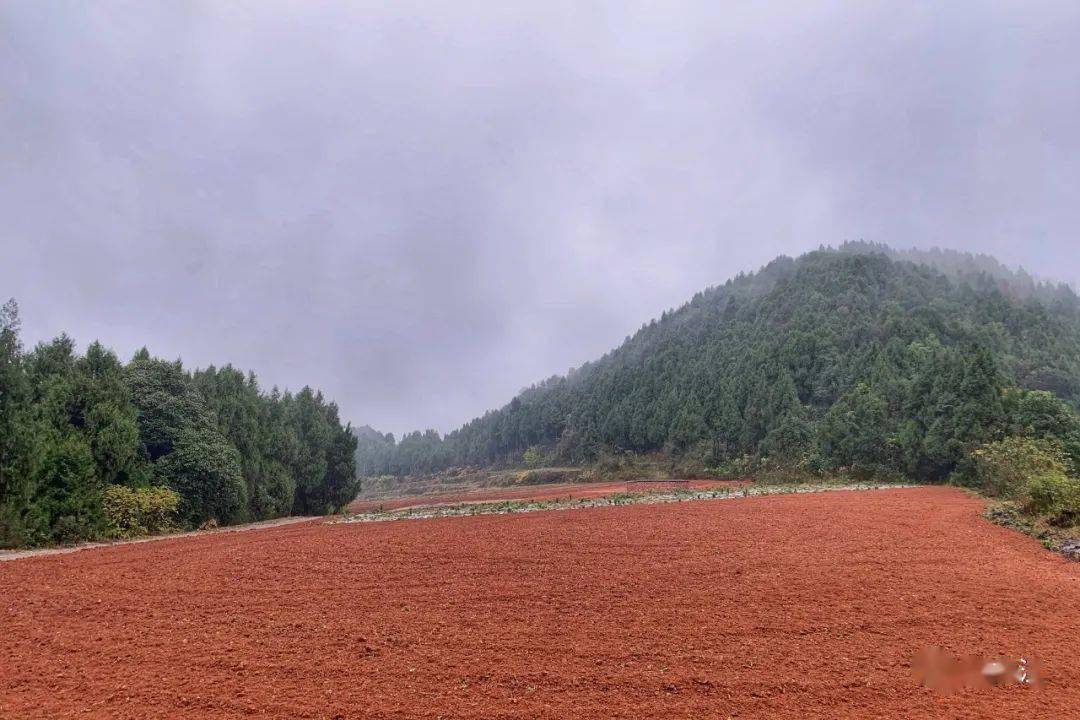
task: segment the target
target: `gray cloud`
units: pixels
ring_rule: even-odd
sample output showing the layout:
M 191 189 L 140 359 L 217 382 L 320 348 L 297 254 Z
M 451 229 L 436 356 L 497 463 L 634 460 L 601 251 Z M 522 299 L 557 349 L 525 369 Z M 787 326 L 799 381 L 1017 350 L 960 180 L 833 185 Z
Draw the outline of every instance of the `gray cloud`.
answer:
M 1074 238 L 1080 219 L 1080 8 L 1074 3 L 649 3 L 343 2 L 76 2 L 13 0 L 0 5 L 0 292 L 20 299 L 28 342 L 66 331 L 84 343 L 97 337 L 126 356 L 139 346 L 193 365 L 227 362 L 256 370 L 265 385 L 320 385 L 350 419 L 394 431 L 429 426 L 445 430 L 508 399 L 520 387 L 599 355 L 647 320 L 702 289 L 773 258 L 848 239 L 985 251 L 1044 276 L 1075 282 L 1080 276 Z

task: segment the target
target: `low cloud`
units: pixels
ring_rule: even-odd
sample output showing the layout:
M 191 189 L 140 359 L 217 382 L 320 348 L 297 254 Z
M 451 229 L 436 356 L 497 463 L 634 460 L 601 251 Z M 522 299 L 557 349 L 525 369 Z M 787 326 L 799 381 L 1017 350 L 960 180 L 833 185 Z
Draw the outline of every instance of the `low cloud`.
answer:
M 0 5 L 0 294 L 20 299 L 29 343 L 66 331 L 84 344 L 97 337 L 126 356 L 140 346 L 193 365 L 228 362 L 256 370 L 265 385 L 317 385 L 340 403 L 345 417 L 395 432 L 428 425 L 445 431 L 507 399 L 523 386 L 595 357 L 661 311 L 774 256 L 860 238 L 904 246 L 941 246 L 987 252 L 1048 278 L 1080 280 L 1074 235 L 1080 224 L 1080 94 L 1080 8 L 1074 3 L 914 3 L 892 8 L 852 2 L 740 8 L 709 3 L 537 3 L 529 8 L 483 3 L 80 3 L 16 0 Z

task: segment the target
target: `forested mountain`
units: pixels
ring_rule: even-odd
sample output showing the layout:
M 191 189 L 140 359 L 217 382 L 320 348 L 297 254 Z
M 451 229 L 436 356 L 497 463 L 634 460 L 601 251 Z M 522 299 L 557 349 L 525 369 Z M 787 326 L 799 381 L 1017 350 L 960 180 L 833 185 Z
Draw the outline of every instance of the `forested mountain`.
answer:
M 1080 429 L 1075 410 L 1080 399 L 1080 301 L 1069 287 L 1042 284 L 985 256 L 939 251 L 899 251 L 864 243 L 849 243 L 838 249 L 822 249 L 795 259 L 781 257 L 754 274 L 745 274 L 696 295 L 689 303 L 647 324 L 614 351 L 562 377 L 553 377 L 524 391 L 504 407 L 472 421 L 443 438 L 433 431 L 409 433 L 399 441 L 370 432 L 360 445 L 361 472 L 424 473 L 451 466 L 517 464 L 527 448 L 563 462 L 587 462 L 605 452 L 692 454 L 714 468 L 744 457 L 823 471 L 840 468 L 933 481 L 950 476 L 974 446 L 1011 434 L 1052 435 L 1080 460 Z
M 261 392 L 255 377 L 228 366 L 188 372 L 179 363 L 152 358 L 144 348 L 127 365 L 98 343 L 91 344 L 83 355 L 76 354 L 74 342 L 65 335 L 25 353 L 19 341 L 17 307 L 10 301 L 0 314 L 0 545 L 25 545 L 134 534 L 174 527 L 196 527 L 208 521 L 224 524 L 296 514 L 321 513 L 350 501 L 358 490 L 355 465 L 356 438 L 339 420 L 337 407 L 307 387 L 297 393 Z

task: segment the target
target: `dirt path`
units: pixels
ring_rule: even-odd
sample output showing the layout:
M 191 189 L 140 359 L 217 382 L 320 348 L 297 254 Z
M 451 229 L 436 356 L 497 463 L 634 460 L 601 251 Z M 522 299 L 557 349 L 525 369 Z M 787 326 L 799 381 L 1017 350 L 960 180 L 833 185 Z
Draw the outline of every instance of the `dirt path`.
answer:
M 953 489 L 923 488 L 866 492 L 842 492 L 394 523 L 290 525 L 255 533 L 222 533 L 25 560 L 0 566 L 0 718 L 310 718 L 383 719 L 440 718 L 800 718 L 1080 718 L 1080 566 L 1043 550 L 1034 540 L 982 520 L 978 502 Z M 955 652 L 1042 658 L 1050 681 L 1041 691 L 1015 687 L 943 697 L 914 684 L 908 664 L 915 651 L 933 644 Z
M 228 533 L 260 530 L 323 519 L 319 517 L 300 516 L 282 518 L 245 524 L 229 526 L 210 530 L 200 530 L 163 535 L 158 535 L 124 540 L 82 543 L 74 546 L 24 550 L 0 550 L 0 562 L 30 558 L 74 553 L 86 550 L 152 542 L 219 533 Z

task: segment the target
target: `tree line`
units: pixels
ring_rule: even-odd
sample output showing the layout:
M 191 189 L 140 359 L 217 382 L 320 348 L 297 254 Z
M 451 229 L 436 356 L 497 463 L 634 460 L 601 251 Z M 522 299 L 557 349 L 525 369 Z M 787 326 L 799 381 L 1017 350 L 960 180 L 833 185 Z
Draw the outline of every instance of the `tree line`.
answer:
M 423 474 L 454 466 L 516 465 L 528 449 L 554 462 L 588 463 L 607 453 L 657 453 L 700 459 L 702 466 L 731 471 L 760 464 L 937 481 L 966 470 L 972 449 L 1014 434 L 1050 437 L 1080 460 L 1080 301 L 1070 288 L 1039 283 L 1021 272 L 1010 272 L 991 258 L 942 251 L 897 253 L 881 246 L 853 242 L 835 250 L 824 248 L 796 259 L 781 257 L 760 270 L 699 293 L 686 305 L 651 322 L 602 359 L 529 388 L 507 404 L 444 436 L 434 431 L 408 433 L 400 439 L 369 431 L 357 449 L 363 474 Z
M 78 354 L 74 341 L 65 334 L 25 352 L 19 338 L 18 307 L 12 299 L 0 310 L 0 544 L 8 546 L 37 545 L 103 537 L 138 525 L 137 519 L 115 517 L 118 513 L 154 515 L 165 509 L 175 527 L 197 527 L 208 523 L 229 524 L 299 514 L 321 514 L 346 504 L 359 490 L 355 461 L 356 437 L 339 419 L 337 407 L 308 386 L 296 393 L 261 390 L 255 376 L 229 366 L 187 371 L 180 362 L 157 359 L 143 348 L 126 364 L 97 341 Z

